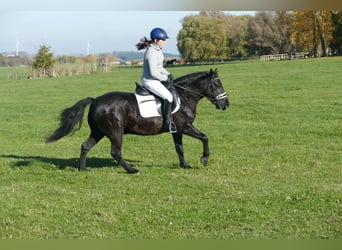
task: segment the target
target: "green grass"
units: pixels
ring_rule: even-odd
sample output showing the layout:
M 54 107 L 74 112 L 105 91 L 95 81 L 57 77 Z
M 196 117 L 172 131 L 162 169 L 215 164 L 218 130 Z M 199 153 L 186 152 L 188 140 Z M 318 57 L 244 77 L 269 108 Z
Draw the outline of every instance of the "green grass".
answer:
M 342 208 L 342 169 L 342 58 L 337 58 L 274 62 L 261 62 L 251 61 L 212 65 L 183 66 L 168 68 L 176 77 L 189 73 L 217 67 L 232 106 L 226 111 L 218 111 L 207 99 L 200 102 L 195 125 L 208 135 L 211 148 L 211 156 L 207 167 L 203 167 L 199 161 L 202 151 L 201 142 L 188 137 L 184 138 L 185 157 L 193 169 L 188 170 L 180 169 L 171 136 L 167 134 L 153 137 L 125 135 L 123 147 L 123 157 L 142 171 L 142 175 L 129 175 L 110 158 L 110 143 L 105 138 L 89 153 L 88 162 L 91 171 L 81 172 L 75 171 L 81 143 L 88 137 L 89 130 L 85 119 L 80 131 L 53 144 L 44 145 L 44 137 L 57 128 L 59 112 L 84 97 L 100 95 L 111 90 L 134 91 L 134 82 L 140 79 L 141 68 L 128 67 L 116 68 L 110 73 L 73 77 L 27 80 L 24 68 L 0 68 L 0 137 L 1 141 L 0 162 L 0 238 L 33 239 L 106 238 L 183 239 L 342 239 Z M 22 77 L 11 77 L 14 72 Z

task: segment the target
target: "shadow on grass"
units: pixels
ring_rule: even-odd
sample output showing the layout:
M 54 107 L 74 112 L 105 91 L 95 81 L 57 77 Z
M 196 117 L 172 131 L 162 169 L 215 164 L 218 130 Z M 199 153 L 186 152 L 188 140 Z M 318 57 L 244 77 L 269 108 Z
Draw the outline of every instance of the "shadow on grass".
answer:
M 6 158 L 11 158 L 17 160 L 11 164 L 13 168 L 14 167 L 26 167 L 31 165 L 35 162 L 39 162 L 53 165 L 59 169 L 64 169 L 68 167 L 78 168 L 79 158 L 72 158 L 66 159 L 58 158 L 54 158 L 39 156 L 30 156 L 8 155 L 1 155 L 1 157 Z M 121 167 L 115 160 L 108 158 L 103 158 L 89 157 L 87 159 L 86 166 L 89 168 L 93 168 L 114 167 Z M 133 162 L 141 162 L 139 161 L 126 160 L 130 165 L 134 166 Z

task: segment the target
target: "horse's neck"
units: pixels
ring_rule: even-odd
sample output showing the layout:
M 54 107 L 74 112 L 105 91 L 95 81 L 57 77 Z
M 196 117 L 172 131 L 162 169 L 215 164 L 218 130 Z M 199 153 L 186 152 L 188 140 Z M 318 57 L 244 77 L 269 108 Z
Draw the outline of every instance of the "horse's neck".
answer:
M 190 84 L 184 84 L 184 81 L 183 84 L 179 84 L 180 88 L 176 88 L 179 96 L 181 100 L 182 105 L 187 107 L 194 111 L 195 112 L 198 103 L 202 97 L 201 95 L 197 95 L 196 93 L 200 93 L 200 90 L 195 88 Z

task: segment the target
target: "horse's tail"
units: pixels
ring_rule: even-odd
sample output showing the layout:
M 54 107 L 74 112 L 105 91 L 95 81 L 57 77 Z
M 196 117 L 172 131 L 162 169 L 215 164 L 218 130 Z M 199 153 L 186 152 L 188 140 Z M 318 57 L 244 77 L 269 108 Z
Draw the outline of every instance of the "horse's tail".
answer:
M 52 134 L 47 138 L 46 138 L 45 142 L 48 143 L 56 141 L 69 134 L 73 132 L 75 132 L 81 128 L 85 109 L 87 105 L 91 104 L 94 100 L 93 98 L 89 97 L 79 101 L 71 107 L 66 109 L 61 112 L 60 117 L 60 127 Z

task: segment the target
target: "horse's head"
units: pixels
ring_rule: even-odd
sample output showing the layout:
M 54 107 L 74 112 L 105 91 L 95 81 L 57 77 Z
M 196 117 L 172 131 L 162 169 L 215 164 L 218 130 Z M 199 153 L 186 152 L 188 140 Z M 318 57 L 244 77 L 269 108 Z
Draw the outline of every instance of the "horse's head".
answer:
M 221 109 L 224 110 L 228 108 L 229 106 L 228 94 L 225 92 L 220 78 L 218 74 L 217 69 L 214 70 L 210 69 L 210 70 L 207 74 L 207 86 L 204 87 L 204 91 L 205 91 L 204 95 L 215 105 L 217 109 Z
M 229 104 L 228 98 L 228 94 L 224 90 L 222 83 L 218 75 L 217 69 L 214 70 L 210 69 L 210 71 L 193 73 L 182 77 L 175 80 L 174 86 L 176 87 L 184 93 L 188 93 L 190 97 L 191 96 L 195 96 L 199 100 L 204 97 L 211 101 L 215 105 L 217 109 L 221 109 L 224 110 L 228 108 Z

